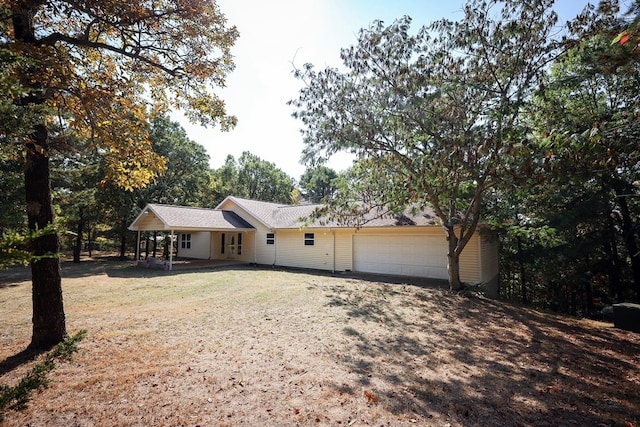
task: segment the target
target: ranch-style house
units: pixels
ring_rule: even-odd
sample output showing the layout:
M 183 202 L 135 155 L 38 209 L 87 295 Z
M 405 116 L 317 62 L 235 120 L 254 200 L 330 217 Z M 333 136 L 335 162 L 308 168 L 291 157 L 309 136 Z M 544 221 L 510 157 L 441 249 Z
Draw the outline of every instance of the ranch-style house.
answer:
M 320 205 L 307 204 L 289 205 L 252 200 L 229 196 L 213 209 L 154 204 L 148 204 L 128 228 L 138 232 L 138 244 L 141 231 L 160 231 L 172 234 L 171 242 L 175 241 L 178 256 L 182 258 L 213 260 L 229 259 L 256 264 L 326 270 L 334 272 L 348 271 L 396 276 L 405 276 L 440 279 L 447 279 L 447 244 L 444 233 L 434 215 L 427 210 L 416 213 L 407 212 L 391 217 L 375 217 L 359 226 L 343 226 L 336 222 L 319 219 L 309 219 Z M 489 294 L 497 293 L 498 267 L 498 245 L 496 233 L 480 226 L 463 251 L 460 258 L 460 273 L 462 281 L 473 284 L 483 284 Z M 172 257 L 167 265 L 172 266 Z

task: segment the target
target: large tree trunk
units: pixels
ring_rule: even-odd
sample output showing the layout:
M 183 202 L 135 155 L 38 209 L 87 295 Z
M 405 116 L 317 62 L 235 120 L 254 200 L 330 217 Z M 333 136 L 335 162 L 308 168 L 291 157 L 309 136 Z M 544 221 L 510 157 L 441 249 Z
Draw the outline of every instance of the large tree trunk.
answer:
M 457 291 L 462 289 L 463 287 L 459 272 L 459 255 L 452 253 L 447 253 L 448 263 L 448 268 L 449 284 L 450 290 Z
M 61 285 L 61 274 L 59 256 L 59 242 L 57 233 L 51 232 L 32 240 L 31 247 L 35 260 L 31 262 L 32 278 L 33 332 L 30 347 L 35 348 L 48 348 L 62 341 L 67 337 Z M 46 152 L 48 136 L 47 128 L 43 125 L 38 125 L 33 136 L 33 143 L 28 144 L 24 171 L 28 222 L 29 229 L 33 231 L 42 229 L 54 223 L 51 201 L 49 159 Z
M 448 251 L 447 255 L 448 265 L 448 274 L 450 290 L 457 291 L 462 289 L 463 285 L 460 276 L 460 268 L 458 248 L 458 238 L 453 227 L 446 227 L 445 230 L 448 243 Z
M 31 264 L 32 275 L 33 331 L 30 347 L 39 349 L 51 347 L 67 338 L 62 296 L 60 263 L 58 255 L 59 242 L 57 233 L 51 232 L 31 240 L 30 248 L 35 257 Z M 34 126 L 34 131 L 26 145 L 26 158 L 24 167 L 25 187 L 28 224 L 29 230 L 34 231 L 42 229 L 53 223 L 53 212 L 51 204 L 50 176 L 48 152 L 48 130 L 43 120 Z M 41 2 L 26 2 L 12 2 L 11 17 L 13 29 L 16 40 L 34 48 L 38 47 L 33 20 L 37 8 L 41 6 Z M 23 106 L 44 104 L 43 92 L 39 84 L 41 77 L 36 64 L 23 76 L 23 84 L 31 90 L 20 102 Z

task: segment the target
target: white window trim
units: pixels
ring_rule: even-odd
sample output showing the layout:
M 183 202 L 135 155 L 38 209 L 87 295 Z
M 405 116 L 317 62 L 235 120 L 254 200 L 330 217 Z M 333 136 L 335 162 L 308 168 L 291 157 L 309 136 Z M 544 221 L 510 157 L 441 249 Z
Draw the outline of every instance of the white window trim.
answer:
M 266 233 L 266 245 L 275 245 L 276 238 L 275 237 L 275 233 Z
M 192 242 L 192 238 L 191 233 L 184 233 L 182 234 L 181 235 L 181 249 L 191 249 Z
M 304 233 L 304 245 L 307 246 L 315 246 L 315 233 Z

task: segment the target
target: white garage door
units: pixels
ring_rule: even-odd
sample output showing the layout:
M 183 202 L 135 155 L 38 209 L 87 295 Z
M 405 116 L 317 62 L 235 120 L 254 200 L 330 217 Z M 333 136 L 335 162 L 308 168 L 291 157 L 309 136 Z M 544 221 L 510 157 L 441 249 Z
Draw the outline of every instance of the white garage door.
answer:
M 379 235 L 355 235 L 353 245 L 353 271 L 363 272 L 443 279 L 448 279 L 446 254 L 447 250 L 446 238 L 437 236 L 401 236 Z

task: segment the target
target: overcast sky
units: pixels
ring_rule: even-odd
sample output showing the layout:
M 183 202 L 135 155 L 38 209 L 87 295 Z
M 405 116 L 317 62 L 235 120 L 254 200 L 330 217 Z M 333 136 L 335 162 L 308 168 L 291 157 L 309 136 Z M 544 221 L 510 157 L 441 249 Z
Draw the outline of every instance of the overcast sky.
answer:
M 240 36 L 233 49 L 236 68 L 227 78 L 227 88 L 218 92 L 227 104 L 227 112 L 238 117 L 238 126 L 227 133 L 192 125 L 177 115 L 173 117 L 182 124 L 191 139 L 203 145 L 210 156 L 211 168 L 219 168 L 230 153 L 238 160 L 243 151 L 248 151 L 274 164 L 298 181 L 306 167 L 299 162 L 303 146 L 300 130 L 301 122 L 291 117 L 292 109 L 286 102 L 296 97 L 301 84 L 292 75 L 294 65 L 300 67 L 306 63 L 312 63 L 317 69 L 340 65 L 339 56 L 340 49 L 355 44 L 358 31 L 379 18 L 389 24 L 395 19 L 407 15 L 413 17 L 412 28 L 416 29 L 420 26 L 444 17 L 457 20 L 462 18 L 463 1 L 452 0 L 219 0 L 218 4 L 230 23 L 238 28 Z M 556 9 L 562 18 L 573 18 L 589 1 L 585 0 L 556 0 Z M 339 171 L 349 166 L 347 156 L 342 156 L 328 165 Z

